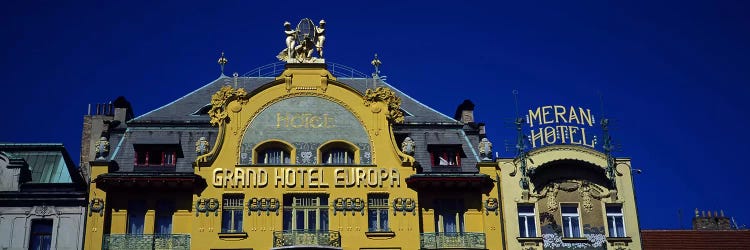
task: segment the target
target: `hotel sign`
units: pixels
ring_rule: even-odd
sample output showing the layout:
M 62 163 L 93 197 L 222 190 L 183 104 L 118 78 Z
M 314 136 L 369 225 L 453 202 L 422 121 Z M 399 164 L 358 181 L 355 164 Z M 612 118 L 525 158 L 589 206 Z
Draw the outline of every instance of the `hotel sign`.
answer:
M 296 187 L 303 188 L 326 188 L 331 186 L 336 187 L 383 187 L 387 185 L 391 187 L 400 187 L 400 176 L 398 170 L 394 168 L 362 167 L 350 168 L 314 167 L 281 167 L 268 170 L 264 168 L 252 167 L 237 167 L 233 168 L 215 168 L 213 171 L 212 183 L 214 187 L 221 188 L 221 187 L 246 188 L 250 187 L 257 188 L 262 188 L 266 187 L 270 184 L 277 188 L 292 188 Z
M 530 130 L 529 135 L 529 139 L 532 148 L 558 144 L 566 144 L 581 145 L 594 148 L 596 144 L 596 136 L 592 136 L 591 129 L 594 128 L 596 123 L 590 109 L 580 107 L 556 105 L 548 105 L 529 110 L 526 119 Z

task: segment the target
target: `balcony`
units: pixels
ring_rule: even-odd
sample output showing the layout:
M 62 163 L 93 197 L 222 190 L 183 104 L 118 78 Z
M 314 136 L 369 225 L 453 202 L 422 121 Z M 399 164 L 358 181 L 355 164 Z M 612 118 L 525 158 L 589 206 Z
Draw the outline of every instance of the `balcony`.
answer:
M 420 245 L 422 249 L 486 249 L 485 238 L 485 233 L 455 232 L 450 233 L 422 233 L 420 237 L 421 241 Z
M 308 249 L 312 248 L 327 249 L 341 249 L 341 239 L 339 231 L 317 230 L 291 230 L 289 231 L 275 231 L 273 234 L 273 247 L 277 249 L 282 248 L 286 248 L 303 247 Z
M 108 250 L 130 249 L 137 250 L 190 250 L 190 235 L 186 234 L 110 234 L 104 236 L 103 249 Z

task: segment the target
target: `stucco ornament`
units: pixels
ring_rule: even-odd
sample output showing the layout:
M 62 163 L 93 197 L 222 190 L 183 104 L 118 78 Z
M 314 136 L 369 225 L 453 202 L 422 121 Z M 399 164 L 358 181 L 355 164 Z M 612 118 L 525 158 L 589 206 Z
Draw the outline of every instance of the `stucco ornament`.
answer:
M 323 46 L 325 39 L 325 21 L 323 20 L 319 21 L 320 26 L 315 26 L 313 22 L 307 18 L 303 18 L 298 24 L 295 29 L 292 29 L 291 23 L 287 22 L 284 23 L 285 31 L 284 29 L 286 47 L 276 56 L 280 60 L 289 63 L 324 63 L 323 56 Z M 320 58 L 312 57 L 314 49 L 316 49 Z
M 100 216 L 103 216 L 104 212 L 104 200 L 100 198 L 92 198 L 89 204 L 89 216 L 91 216 L 93 212 L 99 213 Z
M 378 87 L 375 89 L 369 89 L 365 92 L 364 99 L 364 105 L 368 107 L 375 106 L 375 103 L 383 102 L 387 106 L 387 110 L 386 117 L 390 122 L 395 123 L 404 123 L 404 116 L 400 109 L 401 99 L 391 89 L 384 87 Z
M 97 158 L 95 159 L 100 160 L 104 160 L 107 155 L 108 155 L 110 148 L 109 142 L 108 141 L 106 137 L 100 137 L 100 138 L 95 144 L 95 150 Z
M 401 145 L 401 149 L 403 153 L 413 156 L 415 152 L 415 147 L 416 147 L 415 143 L 410 137 L 406 137 L 402 143 Z
M 202 155 L 208 152 L 210 146 L 208 140 L 207 141 L 206 137 L 200 137 L 198 141 L 196 141 L 195 146 L 196 153 L 199 155 Z
M 491 160 L 492 154 L 492 143 L 486 138 L 482 138 L 478 146 L 480 154 L 480 157 L 482 157 L 482 160 Z
M 249 97 L 248 93 L 242 88 L 235 89 L 227 85 L 223 87 L 212 96 L 211 103 L 212 106 L 208 113 L 211 119 L 210 122 L 213 125 L 218 125 L 228 120 L 227 111 L 227 105 L 232 101 L 236 100 L 238 105 L 243 105 L 248 102 Z

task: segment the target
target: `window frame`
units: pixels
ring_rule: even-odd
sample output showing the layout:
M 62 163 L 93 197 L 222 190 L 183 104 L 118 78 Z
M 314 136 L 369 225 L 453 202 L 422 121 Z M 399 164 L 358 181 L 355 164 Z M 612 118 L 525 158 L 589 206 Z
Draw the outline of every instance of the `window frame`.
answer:
M 53 236 L 54 228 L 54 219 L 32 219 L 31 224 L 29 230 L 29 236 L 28 249 L 33 250 L 50 250 L 52 245 Z M 47 228 L 41 226 L 48 226 L 49 232 L 42 230 Z M 39 244 L 35 246 L 35 242 Z M 33 247 L 36 246 L 36 248 Z
M 428 149 L 430 156 L 430 162 L 432 167 L 461 167 L 461 158 L 465 157 L 463 150 L 461 145 L 428 145 Z M 454 161 L 449 160 L 447 165 L 440 165 L 439 156 L 442 156 L 447 159 L 453 159 Z
M 154 215 L 154 234 L 172 234 L 173 230 L 174 222 L 174 201 L 161 200 L 157 202 L 157 206 Z M 164 222 L 169 221 L 165 224 L 168 225 L 168 232 L 161 231 L 162 226 L 162 222 Z
M 582 223 L 580 214 L 580 207 L 578 203 L 560 203 L 561 225 L 563 232 L 563 238 L 581 238 L 583 234 L 581 226 Z M 569 218 L 576 218 L 577 222 L 577 230 L 573 232 L 573 225 L 572 220 L 565 221 L 566 217 Z M 576 213 L 567 213 L 562 210 L 566 207 L 573 207 L 576 209 Z M 569 235 L 565 233 L 569 233 Z
M 538 224 L 536 220 L 537 216 L 536 215 L 536 207 L 534 203 L 517 203 L 517 211 L 519 223 L 519 237 L 526 238 L 532 238 L 537 237 L 537 226 Z M 521 207 L 531 207 L 532 211 L 531 213 L 525 212 L 522 213 L 520 210 Z M 531 217 L 531 222 L 533 227 L 532 231 L 529 231 L 529 217 Z M 523 218 L 523 224 L 525 226 L 521 229 L 521 218 Z
M 127 209 L 126 214 L 126 234 L 131 235 L 137 235 L 145 233 L 145 218 L 147 211 L 146 202 L 143 200 L 129 200 Z M 132 227 L 137 224 L 141 228 L 134 228 Z
M 434 199 L 435 211 L 434 215 L 435 219 L 435 228 L 436 232 L 441 233 L 453 234 L 456 233 L 461 233 L 465 232 L 465 213 L 466 211 L 464 201 L 463 199 L 455 198 L 447 198 L 443 199 Z M 446 219 L 448 216 L 453 217 L 455 223 L 454 227 L 454 231 L 447 232 L 445 227 L 447 222 Z
M 606 204 L 605 207 L 605 214 L 607 223 L 608 237 L 617 238 L 624 238 L 628 237 L 625 223 L 624 216 L 623 208 L 622 204 Z M 618 218 L 622 226 L 622 230 L 621 235 L 618 234 L 616 222 Z M 610 213 L 608 208 L 619 208 L 619 213 Z M 610 227 L 614 228 L 614 233 L 613 231 Z
M 368 232 L 392 232 L 389 225 L 389 212 L 390 208 L 389 203 L 389 195 L 386 193 L 372 193 L 367 195 L 368 209 L 367 213 L 368 215 Z M 375 225 L 372 225 L 373 219 L 370 217 L 374 214 L 371 213 L 374 212 L 375 218 Z
M 309 194 L 288 194 L 284 195 L 282 221 L 282 231 L 328 231 L 330 227 L 329 200 L 329 194 L 311 193 Z M 300 212 L 303 218 L 301 218 L 303 225 L 298 225 Z M 314 215 L 314 226 L 312 226 L 311 215 Z
M 346 141 L 340 140 L 335 140 L 331 141 L 328 141 L 322 144 L 318 149 L 317 155 L 318 157 L 318 163 L 323 165 L 353 165 L 360 164 L 360 149 L 352 143 Z M 351 162 L 337 163 L 331 161 L 331 152 L 337 150 L 346 152 L 347 156 L 351 154 L 351 160 L 347 157 L 346 160 Z M 328 157 L 325 156 L 328 155 Z
M 176 167 L 177 162 L 177 158 L 181 157 L 179 145 L 169 144 L 137 144 L 133 146 L 134 158 L 134 166 L 140 168 L 148 168 L 159 167 L 172 168 Z M 157 158 L 159 159 L 158 163 L 151 163 Z
M 292 145 L 287 143 L 283 141 L 275 140 L 270 140 L 259 143 L 253 148 L 252 153 L 253 157 L 251 163 L 258 165 L 286 165 L 295 164 L 296 158 L 296 149 Z M 281 163 L 268 163 L 268 151 L 272 150 L 281 151 Z M 263 155 L 263 158 L 261 162 L 261 155 Z M 288 154 L 288 158 L 284 157 Z
M 244 194 L 234 193 L 222 194 L 221 215 L 222 215 L 221 222 L 221 229 L 220 233 L 244 233 Z M 225 216 L 229 216 L 228 225 L 225 225 Z M 226 211 L 229 214 L 225 214 Z

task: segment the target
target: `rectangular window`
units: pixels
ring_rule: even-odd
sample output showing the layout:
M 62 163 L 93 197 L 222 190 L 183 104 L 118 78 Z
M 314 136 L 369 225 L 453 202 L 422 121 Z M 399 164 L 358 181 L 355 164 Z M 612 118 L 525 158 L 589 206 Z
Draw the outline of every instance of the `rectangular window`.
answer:
M 302 195 L 284 195 L 283 230 L 288 231 L 292 230 L 305 231 L 328 231 L 328 196 L 323 194 L 306 194 Z
M 134 145 L 135 153 L 135 161 L 133 165 L 143 167 L 173 167 L 176 165 L 176 161 L 178 150 L 178 146 L 176 145 L 161 144 L 157 145 L 152 145 Z
M 580 218 L 577 204 L 561 204 L 562 223 L 563 233 L 565 238 L 581 238 Z
M 155 213 L 156 218 L 155 219 L 154 234 L 172 234 L 172 221 L 174 210 L 174 203 L 170 201 L 159 201 Z
M 53 222 L 51 219 L 40 219 L 38 220 L 32 220 L 31 226 L 29 246 L 29 250 L 51 250 L 51 245 Z
M 244 201 L 244 195 L 240 194 L 226 194 L 223 196 L 222 211 L 222 233 L 236 233 L 243 232 L 243 226 L 242 228 L 243 221 Z
M 624 222 L 624 218 L 621 205 L 611 205 L 606 207 L 606 213 L 609 233 L 609 237 L 626 237 L 625 230 Z
M 459 199 L 440 199 L 435 201 L 435 227 L 438 232 L 451 233 L 464 232 L 464 211 L 463 200 Z
M 518 204 L 518 217 L 519 223 L 520 237 L 525 237 L 527 238 L 532 237 L 536 237 L 536 228 L 535 213 L 535 209 L 534 204 Z
M 141 200 L 132 200 L 128 202 L 127 219 L 128 220 L 127 227 L 127 234 L 144 234 L 144 225 L 146 210 L 145 201 Z
M 389 209 L 388 202 L 388 194 L 368 194 L 368 232 L 386 232 L 390 231 L 388 224 L 388 213 Z
M 460 145 L 450 146 L 449 145 L 433 146 L 428 145 L 428 149 L 430 153 L 430 159 L 433 166 L 460 166 L 462 154 Z

